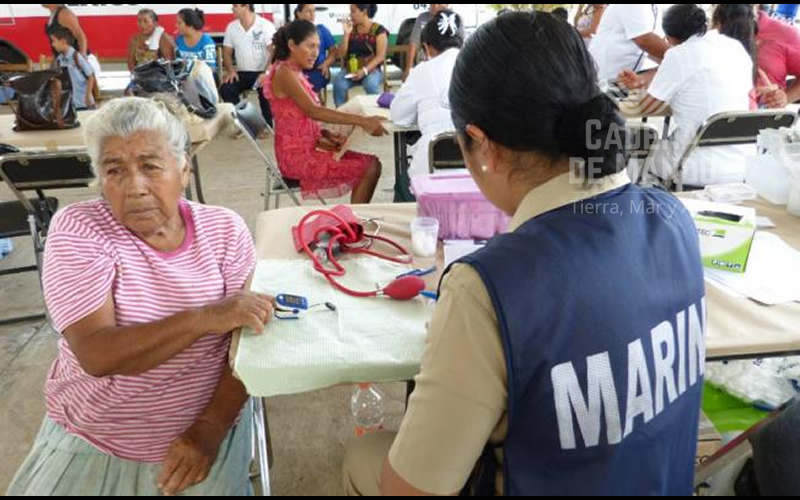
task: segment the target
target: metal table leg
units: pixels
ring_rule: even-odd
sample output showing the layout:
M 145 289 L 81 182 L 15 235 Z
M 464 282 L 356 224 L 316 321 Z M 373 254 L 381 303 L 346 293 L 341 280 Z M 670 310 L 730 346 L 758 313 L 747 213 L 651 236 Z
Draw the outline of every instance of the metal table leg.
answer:
M 192 168 L 194 176 L 195 189 L 197 196 L 198 202 L 202 204 L 206 204 L 203 193 L 201 176 L 200 172 L 199 163 L 196 154 L 192 158 Z
M 402 158 L 400 153 L 402 150 L 403 145 L 402 134 L 401 132 L 395 132 L 393 136 L 394 152 L 393 150 L 394 158 L 395 182 L 394 195 L 394 202 L 398 202 L 402 201 L 402 191 L 401 186 L 403 181 L 402 164 Z
M 259 398 L 253 397 L 254 419 L 254 428 L 256 440 L 256 451 L 258 456 L 260 473 L 260 482 L 263 496 L 271 496 L 271 492 L 268 449 L 268 434 L 265 422 L 265 407 L 263 398 Z
M 408 151 L 409 141 L 419 134 L 413 131 L 396 131 L 394 135 L 395 180 L 395 188 L 394 203 L 405 202 L 411 202 L 415 200 L 410 190 L 410 181 L 408 173 L 410 166 Z
M 663 140 L 667 140 L 669 137 L 669 133 L 671 122 L 671 116 L 666 116 L 664 119 L 664 124 L 663 128 L 662 137 Z

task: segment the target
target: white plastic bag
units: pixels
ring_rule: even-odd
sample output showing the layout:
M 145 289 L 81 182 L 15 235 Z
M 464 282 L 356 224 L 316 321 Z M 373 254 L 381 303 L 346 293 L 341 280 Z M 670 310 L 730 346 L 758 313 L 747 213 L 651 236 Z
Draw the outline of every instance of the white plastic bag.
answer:
M 101 66 L 97 57 L 95 54 L 89 54 L 87 58 L 87 63 L 91 66 L 96 77 L 99 77 L 102 71 Z
M 776 358 L 708 363 L 706 370 L 706 380 L 713 385 L 722 389 L 734 396 L 747 402 L 771 410 L 776 409 L 800 394 L 800 357 Z

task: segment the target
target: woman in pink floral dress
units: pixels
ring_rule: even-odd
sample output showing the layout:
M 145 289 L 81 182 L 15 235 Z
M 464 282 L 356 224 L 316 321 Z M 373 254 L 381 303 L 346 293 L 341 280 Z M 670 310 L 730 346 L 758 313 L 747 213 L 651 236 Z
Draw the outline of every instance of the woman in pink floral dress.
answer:
M 381 117 L 369 117 L 339 112 L 322 106 L 302 72 L 313 67 L 316 61 L 320 43 L 315 25 L 307 21 L 297 20 L 283 27 L 274 37 L 275 58 L 278 62 L 268 76 L 264 88 L 264 94 L 270 102 L 274 114 L 276 138 L 275 143 L 277 160 L 282 173 L 286 178 L 299 181 L 303 197 L 339 197 L 352 190 L 351 201 L 356 204 L 370 202 L 381 174 L 381 164 L 377 157 L 348 151 L 337 161 L 333 155 L 343 146 L 346 137 L 321 129 L 320 122 L 335 124 L 358 126 L 373 136 L 381 136 L 387 133 L 381 124 Z

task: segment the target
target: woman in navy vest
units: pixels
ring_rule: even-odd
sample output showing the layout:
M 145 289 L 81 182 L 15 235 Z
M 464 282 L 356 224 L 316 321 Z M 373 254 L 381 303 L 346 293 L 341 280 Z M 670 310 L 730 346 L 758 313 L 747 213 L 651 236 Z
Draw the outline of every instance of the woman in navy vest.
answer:
M 398 434 L 374 434 L 349 448 L 343 475 L 348 494 L 414 494 L 601 495 L 691 495 L 704 366 L 705 294 L 696 228 L 680 202 L 669 193 L 633 186 L 624 170 L 625 127 L 614 103 L 598 89 L 593 62 L 578 32 L 546 13 L 507 13 L 481 27 L 468 41 L 456 64 L 448 99 L 467 166 L 487 199 L 513 217 L 510 232 L 494 239 L 486 248 L 452 266 L 443 280 L 414 394 Z

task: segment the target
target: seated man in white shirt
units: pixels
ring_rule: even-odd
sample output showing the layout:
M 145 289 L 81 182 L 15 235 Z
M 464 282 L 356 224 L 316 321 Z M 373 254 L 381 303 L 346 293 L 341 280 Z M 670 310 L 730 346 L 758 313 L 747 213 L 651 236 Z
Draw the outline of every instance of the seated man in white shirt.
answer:
M 601 83 L 615 80 L 621 71 L 628 70 L 637 72 L 648 68 L 648 63 L 652 64 L 650 60 L 660 62 L 669 46 L 657 32 L 659 11 L 657 4 L 610 4 L 606 10 L 589 48 L 598 68 L 598 78 Z
M 740 42 L 709 29 L 705 10 L 694 4 L 676 4 L 665 14 L 663 27 L 672 47 L 666 54 L 646 92 L 640 107 L 645 110 L 656 111 L 668 105 L 678 129 L 666 140 L 660 142 L 651 159 L 650 171 L 668 186 L 677 185 L 680 176 L 685 189 L 700 188 L 712 184 L 743 182 L 745 178 L 745 159 L 748 149 L 739 145 L 697 148 L 684 164 L 683 173 L 677 172 L 678 163 L 701 127 L 712 116 L 723 112 L 748 111 L 750 102 L 750 92 L 753 86 L 753 61 Z M 628 88 L 642 88 L 644 80 L 629 70 L 620 74 L 620 82 Z
M 426 26 L 420 36 L 428 60 L 413 68 L 408 78 L 397 94 L 391 105 L 391 121 L 398 125 L 409 127 L 417 125 L 422 135 L 411 151 L 412 159 L 408 175 L 398 180 L 397 193 L 406 193 L 411 176 L 429 173 L 429 161 L 428 150 L 431 140 L 438 134 L 455 131 L 447 101 L 451 78 L 460 49 L 463 45 L 463 22 L 459 15 L 449 10 L 442 10 Z
M 266 71 L 270 58 L 269 51 L 276 29 L 273 23 L 255 13 L 253 4 L 233 4 L 233 10 L 236 20 L 230 23 L 226 29 L 223 45 L 223 63 L 224 73 L 220 93 L 224 102 L 239 104 L 241 93 L 255 88 L 260 78 Z M 260 108 L 267 123 L 272 124 L 272 115 L 269 103 L 262 93 L 258 92 Z M 236 60 L 236 67 L 234 70 L 234 55 Z

